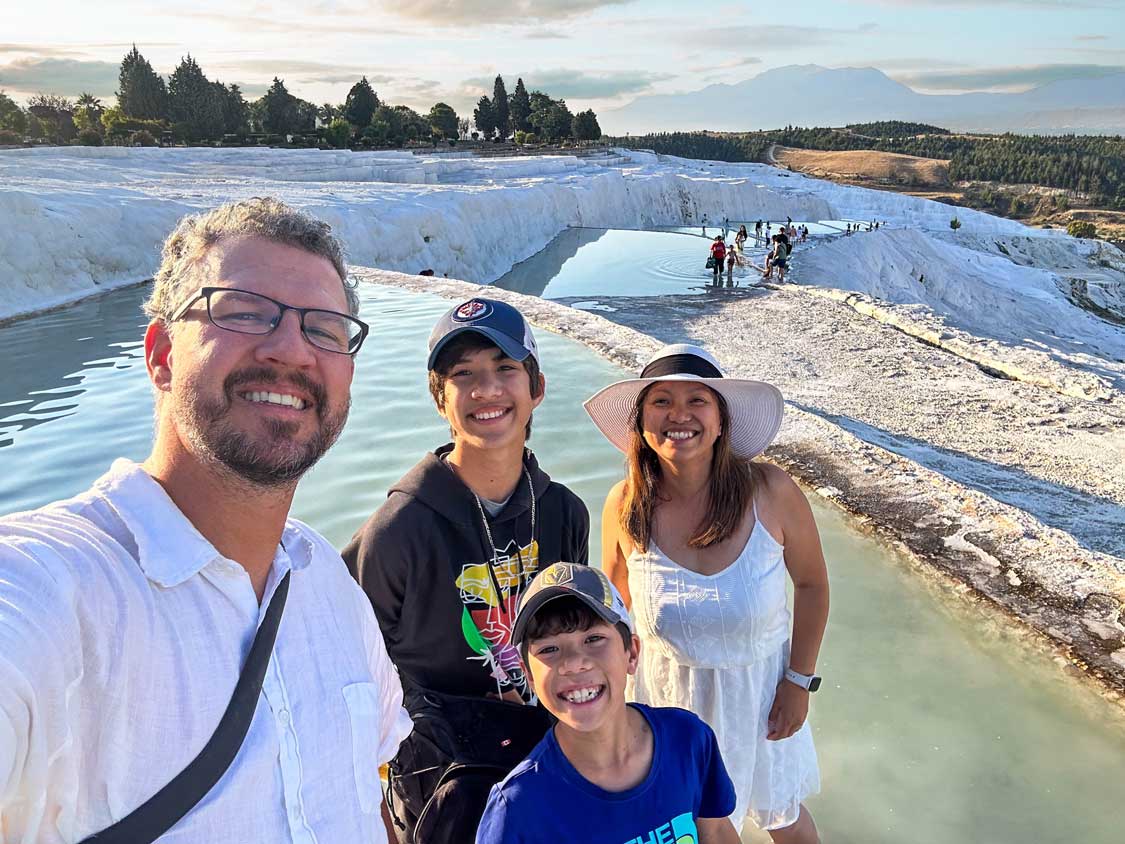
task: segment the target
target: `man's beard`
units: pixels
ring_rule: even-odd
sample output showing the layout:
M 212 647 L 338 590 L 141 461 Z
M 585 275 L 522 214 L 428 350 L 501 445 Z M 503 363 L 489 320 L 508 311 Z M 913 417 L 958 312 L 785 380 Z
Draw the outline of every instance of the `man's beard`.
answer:
M 254 368 L 231 373 L 224 381 L 221 397 L 211 398 L 196 391 L 193 400 L 180 402 L 187 437 L 197 452 L 205 458 L 221 464 L 242 479 L 257 486 L 272 487 L 293 484 L 322 457 L 337 439 L 348 417 L 350 398 L 337 412 L 329 409 L 323 387 L 302 373 L 291 373 L 284 379 L 270 368 Z M 238 385 L 249 383 L 260 385 L 292 386 L 311 396 L 318 422 L 317 430 L 303 443 L 295 439 L 301 423 L 268 418 L 260 421 L 264 431 L 254 433 L 234 427 L 229 416 Z

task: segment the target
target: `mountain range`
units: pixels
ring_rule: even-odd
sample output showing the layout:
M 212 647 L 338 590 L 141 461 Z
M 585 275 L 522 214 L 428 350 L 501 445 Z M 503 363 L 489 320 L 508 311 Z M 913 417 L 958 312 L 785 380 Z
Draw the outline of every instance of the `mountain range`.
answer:
M 643 96 L 618 109 L 603 111 L 598 118 L 605 132 L 612 135 L 691 130 L 745 131 L 796 126 L 834 126 L 879 120 L 900 120 L 930 123 L 957 131 L 1009 131 L 1030 134 L 1125 134 L 1125 73 L 1096 78 L 1060 80 L 1020 93 L 923 94 L 895 81 L 876 68 L 826 68 L 815 65 L 792 65 L 770 70 L 737 84 L 715 84 L 694 92 Z

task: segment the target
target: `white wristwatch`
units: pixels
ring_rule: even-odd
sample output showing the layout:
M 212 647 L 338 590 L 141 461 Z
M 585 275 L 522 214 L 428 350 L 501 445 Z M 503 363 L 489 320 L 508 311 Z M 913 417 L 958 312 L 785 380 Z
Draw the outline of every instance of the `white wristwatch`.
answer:
M 805 675 L 797 672 L 790 668 L 786 668 L 784 676 L 786 680 L 812 693 L 817 691 L 821 683 L 821 677 L 814 675 Z

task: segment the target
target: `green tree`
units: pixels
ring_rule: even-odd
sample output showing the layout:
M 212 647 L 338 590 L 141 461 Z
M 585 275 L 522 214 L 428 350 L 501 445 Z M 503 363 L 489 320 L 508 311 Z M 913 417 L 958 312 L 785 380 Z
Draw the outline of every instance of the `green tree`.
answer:
M 340 117 L 334 117 L 324 131 L 324 138 L 327 143 L 334 148 L 341 149 L 346 147 L 352 134 L 352 128 L 346 120 Z
M 431 129 L 429 121 L 424 117 L 408 107 L 403 105 L 393 106 L 394 111 L 399 114 L 401 121 L 403 136 L 401 143 L 405 143 L 422 140 L 429 140 L 431 136 Z
M 531 132 L 533 127 L 528 120 L 532 111 L 530 99 L 522 78 L 518 78 L 514 93 L 509 96 L 509 123 L 512 131 Z
M 83 128 L 78 134 L 75 143 L 82 146 L 103 146 L 103 141 L 101 134 L 95 128 Z
M 383 146 L 401 144 L 402 132 L 402 115 L 389 106 L 380 106 L 373 115 L 370 124 L 362 133 L 362 140 L 366 145 Z
M 131 117 L 154 120 L 165 118 L 167 93 L 164 81 L 153 69 L 151 65 L 139 52 L 134 44 L 132 49 L 123 59 L 119 73 L 119 89 L 116 95 L 118 104 L 124 114 Z
M 170 77 L 168 83 L 168 116 L 173 124 L 175 133 L 184 140 L 195 141 L 218 138 L 224 132 L 224 102 L 227 90 L 221 84 L 222 94 L 218 93 L 216 84 L 208 80 L 197 63 L 189 54 L 183 58 Z
M 245 135 L 249 128 L 250 117 L 249 106 L 237 84 L 232 84 L 224 87 L 221 83 L 215 83 L 217 87 L 216 94 L 221 101 L 222 125 L 224 134 Z
M 429 123 L 434 134 L 446 139 L 457 139 L 459 119 L 453 108 L 444 102 L 438 102 L 431 109 L 428 116 Z
M 1067 233 L 1074 237 L 1092 239 L 1097 237 L 1096 227 L 1093 222 L 1080 220 L 1071 220 L 1067 226 Z
M 28 112 L 39 121 L 45 137 L 55 144 L 67 144 L 77 136 L 77 130 L 73 120 L 74 106 L 68 99 L 54 95 L 37 94 L 28 100 Z
M 581 112 L 574 116 L 572 126 L 572 133 L 574 138 L 578 140 L 599 140 L 602 134 L 595 112 L 591 109 Z
M 953 231 L 957 231 L 962 225 L 958 218 L 955 215 L 950 221 L 949 226 Z
M 509 118 L 510 114 L 509 99 L 502 76 L 497 75 L 494 82 L 493 96 L 491 102 L 495 127 L 501 140 L 507 138 L 511 133 Z
M 542 138 L 549 143 L 554 143 L 571 136 L 573 122 L 574 118 L 564 100 L 552 100 L 544 95 L 537 105 L 536 92 L 532 92 L 531 96 L 533 108 L 530 121 Z
M 0 128 L 14 132 L 21 136 L 27 131 L 27 114 L 9 97 L 2 91 L 0 91 Z
M 487 96 L 482 96 L 479 100 L 474 112 L 474 121 L 483 138 L 486 140 L 491 139 L 496 130 L 496 121 L 491 101 Z
M 353 85 L 349 91 L 344 106 L 344 117 L 353 126 L 361 130 L 369 125 L 375 112 L 380 106 L 380 102 L 375 91 L 364 75 L 361 80 Z
M 257 101 L 259 114 L 258 118 L 263 131 L 270 134 L 286 135 L 296 130 L 295 108 L 296 98 L 288 92 L 283 81 L 275 76 L 270 87 L 265 95 Z

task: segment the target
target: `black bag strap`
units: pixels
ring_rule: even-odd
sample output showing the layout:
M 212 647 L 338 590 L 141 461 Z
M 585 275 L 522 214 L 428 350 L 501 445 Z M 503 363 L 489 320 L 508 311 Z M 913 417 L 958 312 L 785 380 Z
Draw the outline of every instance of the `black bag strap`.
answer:
M 291 570 L 280 581 L 253 642 L 231 698 L 219 724 L 205 746 L 184 770 L 138 808 L 105 830 L 85 839 L 81 844 L 148 844 L 157 840 L 196 806 L 227 771 L 240 750 L 254 715 L 289 589 Z

